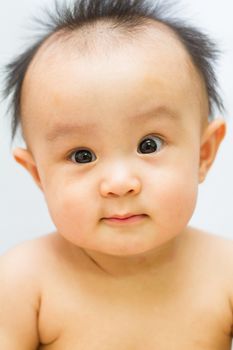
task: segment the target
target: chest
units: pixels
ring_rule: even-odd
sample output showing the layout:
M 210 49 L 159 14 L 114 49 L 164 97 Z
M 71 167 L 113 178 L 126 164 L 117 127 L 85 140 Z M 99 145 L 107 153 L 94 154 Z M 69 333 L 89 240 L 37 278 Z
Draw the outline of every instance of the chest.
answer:
M 78 288 L 68 288 L 64 285 L 54 285 L 48 288 L 42 300 L 39 322 L 41 340 L 45 345 L 41 345 L 40 350 L 62 350 L 66 349 L 73 350 L 120 350 L 155 350 L 188 350 L 230 350 L 231 339 L 229 334 L 231 325 L 231 315 L 229 305 L 221 292 L 220 286 L 214 290 L 209 285 L 194 286 L 180 290 L 172 290 L 172 285 L 170 291 L 153 297 L 153 293 L 144 293 L 143 287 L 127 293 L 120 289 L 114 291 L 105 284 L 90 287 L 81 283 Z

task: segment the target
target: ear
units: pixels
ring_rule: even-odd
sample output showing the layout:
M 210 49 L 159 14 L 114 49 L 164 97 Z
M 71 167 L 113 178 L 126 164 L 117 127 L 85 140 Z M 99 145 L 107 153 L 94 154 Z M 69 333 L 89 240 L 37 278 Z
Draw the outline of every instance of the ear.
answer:
M 37 168 L 36 164 L 32 155 L 30 151 L 26 149 L 18 148 L 16 148 L 13 152 L 14 160 L 15 158 L 16 162 L 23 166 L 29 173 L 33 178 L 35 182 L 42 191 L 42 187 L 40 177 Z
M 204 131 L 202 137 L 200 155 L 199 178 L 199 183 L 203 182 L 216 156 L 219 147 L 225 135 L 226 131 L 226 124 L 224 120 L 219 118 L 209 123 L 205 130 Z

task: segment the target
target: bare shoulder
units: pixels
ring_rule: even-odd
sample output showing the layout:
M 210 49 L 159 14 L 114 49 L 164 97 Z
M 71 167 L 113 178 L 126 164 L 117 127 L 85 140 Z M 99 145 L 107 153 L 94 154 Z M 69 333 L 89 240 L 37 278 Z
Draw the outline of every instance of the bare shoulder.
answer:
M 215 257 L 217 256 L 221 256 L 226 258 L 233 258 L 233 237 L 232 239 L 228 238 L 212 233 L 195 228 L 191 227 L 193 228 L 189 228 L 189 239 L 191 244 L 197 247 L 202 250 L 202 249 L 206 251 L 206 255 L 211 255 L 212 253 Z
M 189 233 L 190 249 L 198 258 L 203 266 L 211 267 L 212 271 L 216 273 L 216 279 L 218 275 L 223 279 L 230 282 L 232 286 L 232 295 L 233 293 L 233 241 L 232 239 L 194 228 L 190 228 Z
M 216 251 L 222 252 L 222 250 L 227 251 L 233 249 L 233 235 L 231 240 L 231 238 L 224 237 L 215 233 L 209 232 L 192 227 L 189 227 L 189 234 L 190 238 L 194 240 L 198 244 L 205 245 L 206 243 L 209 247 L 211 251 L 216 249 Z
M 32 240 L 25 241 L 18 244 L 12 247 L 2 255 L 0 256 L 0 260 L 2 264 L 8 264 L 9 267 L 14 261 L 14 267 L 18 269 L 22 266 L 27 267 L 25 266 L 26 264 L 29 269 L 31 264 L 27 265 L 30 261 L 30 260 L 34 260 L 43 254 L 44 249 L 43 249 L 48 243 L 50 239 L 51 234 L 48 235 L 39 237 Z
M 2 255 L 0 257 L 0 275 L 6 274 L 8 277 L 8 281 L 14 280 L 14 283 L 21 281 L 21 283 L 25 283 L 28 280 L 30 280 L 30 286 L 37 283 L 39 284 L 40 276 L 48 261 L 49 257 L 49 251 L 51 251 L 51 243 L 50 243 L 52 236 L 51 234 L 44 236 L 18 244 L 10 249 Z
M 48 264 L 48 260 L 52 260 L 56 255 L 59 255 L 59 250 L 57 241 L 59 241 L 56 233 L 49 233 L 49 234 L 42 236 L 36 238 L 31 240 L 25 241 L 14 246 L 10 249 L 0 256 L 0 261 L 2 266 L 8 267 L 13 272 L 15 269 L 19 274 L 19 271 L 24 272 L 28 272 L 31 270 L 39 272 L 39 269 Z
M 57 233 L 55 232 L 21 243 L 12 248 L 0 257 L 0 275 L 2 270 L 5 270 L 10 279 L 10 275 L 14 279 L 19 279 L 23 283 L 30 280 L 30 287 L 34 284 L 43 289 L 43 286 L 47 285 L 48 281 L 61 275 L 72 269 L 74 266 L 71 256 L 75 255 L 77 264 L 76 267 L 78 267 L 82 260 L 83 255 L 78 247 L 76 247 L 74 255 L 70 244 Z
M 43 292 L 43 288 L 46 284 L 45 272 L 48 267 L 52 244 L 51 243 L 52 235 L 48 235 L 32 240 L 21 243 L 12 248 L 0 257 L 0 303 L 1 307 L 0 318 L 0 335 L 2 348 L 9 349 L 33 349 L 37 348 L 40 341 L 38 330 L 38 316 L 40 312 Z

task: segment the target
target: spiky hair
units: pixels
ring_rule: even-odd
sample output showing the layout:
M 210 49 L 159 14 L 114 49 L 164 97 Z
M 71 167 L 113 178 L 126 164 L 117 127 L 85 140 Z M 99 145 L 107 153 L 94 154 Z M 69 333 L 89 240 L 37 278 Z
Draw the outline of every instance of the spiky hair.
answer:
M 187 24 L 184 20 L 177 18 L 171 11 L 171 3 L 163 1 L 163 5 L 159 0 L 75 0 L 69 5 L 66 3 L 60 4 L 55 0 L 54 12 L 47 10 L 45 20 L 36 19 L 44 30 L 43 34 L 36 38 L 32 44 L 5 66 L 5 82 L 3 90 L 3 97 L 9 99 L 8 110 L 11 116 L 11 132 L 13 141 L 21 119 L 21 97 L 22 85 L 28 68 L 32 60 L 43 43 L 51 36 L 59 31 L 68 33 L 101 20 L 108 19 L 114 23 L 114 28 L 119 28 L 125 30 L 126 34 L 132 32 L 150 20 L 154 20 L 165 25 L 173 31 L 188 53 L 192 62 L 204 79 L 209 101 L 209 118 L 213 119 L 213 113 L 216 108 L 223 113 L 224 107 L 222 99 L 219 93 L 219 88 L 215 70 L 215 63 L 219 56 L 219 52 L 214 41 L 205 33 L 192 25 Z

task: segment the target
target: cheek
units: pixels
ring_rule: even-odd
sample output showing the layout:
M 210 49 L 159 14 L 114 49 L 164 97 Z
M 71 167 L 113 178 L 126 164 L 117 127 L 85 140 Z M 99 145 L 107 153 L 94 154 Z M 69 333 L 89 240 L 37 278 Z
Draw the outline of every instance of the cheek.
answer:
M 183 178 L 174 174 L 171 179 L 166 182 L 165 188 L 162 194 L 161 202 L 166 206 L 169 217 L 168 219 L 174 222 L 183 221 L 187 221 L 191 216 L 194 210 L 196 204 L 197 194 L 197 189 L 198 187 L 196 182 L 189 178 Z
M 151 206 L 155 208 L 155 219 L 160 227 L 163 227 L 167 232 L 175 230 L 182 230 L 187 224 L 191 218 L 194 211 L 197 199 L 198 189 L 198 182 L 197 169 L 192 166 L 188 167 L 181 166 L 168 169 L 157 174 L 157 180 L 153 181 L 149 187 L 153 190 L 153 194 Z M 156 210 L 158 214 L 156 217 Z
M 47 190 L 45 195 L 50 214 L 55 225 L 57 229 L 61 234 L 66 235 L 80 234 L 79 238 L 82 239 L 86 231 L 91 229 L 95 220 L 98 211 L 97 208 L 97 201 L 94 197 L 94 191 L 87 186 L 83 186 L 83 184 L 79 184 L 77 183 L 68 185 L 60 182 L 58 186 L 54 186 L 55 180 L 53 186 L 48 189 Z

